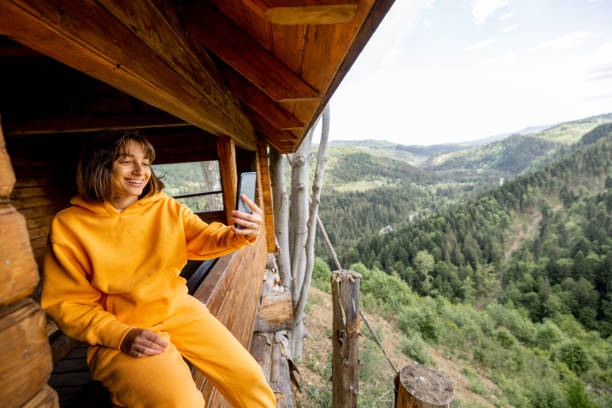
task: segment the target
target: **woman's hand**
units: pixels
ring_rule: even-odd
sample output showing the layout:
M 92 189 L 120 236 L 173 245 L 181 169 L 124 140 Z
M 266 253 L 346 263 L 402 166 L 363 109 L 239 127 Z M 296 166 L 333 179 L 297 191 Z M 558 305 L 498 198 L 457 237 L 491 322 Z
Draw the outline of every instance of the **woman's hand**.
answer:
M 246 195 L 242 194 L 241 199 L 249 206 L 253 213 L 251 214 L 234 210 L 232 212 L 232 220 L 236 223 L 244 227 L 243 229 L 238 229 L 233 226 L 231 227 L 234 232 L 241 235 L 245 235 L 247 239 L 255 238 L 259 236 L 263 217 L 263 212 L 254 202 L 249 199 Z
M 150 330 L 139 328 L 132 328 L 126 335 L 121 343 L 120 350 L 124 353 L 134 357 L 144 357 L 162 354 L 168 345 L 168 344 L 161 336 Z

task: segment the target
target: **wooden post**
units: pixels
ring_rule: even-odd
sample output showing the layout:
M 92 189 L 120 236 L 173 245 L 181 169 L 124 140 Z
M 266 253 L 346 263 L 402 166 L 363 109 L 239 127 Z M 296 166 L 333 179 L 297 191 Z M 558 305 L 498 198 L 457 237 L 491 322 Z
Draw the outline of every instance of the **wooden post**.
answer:
M 231 218 L 231 211 L 236 209 L 237 179 L 237 171 L 235 145 L 232 139 L 226 136 L 220 136 L 217 145 L 217 150 L 219 161 L 219 165 L 225 212 L 227 225 L 233 225 Z
M 263 202 L 263 209 L 265 217 L 265 224 L 267 240 L 267 247 L 268 253 L 274 253 L 276 250 L 276 240 L 274 228 L 274 217 L 270 179 L 270 175 L 266 140 L 259 136 L 257 144 L 258 173 L 262 188 Z
M 333 385 L 333 408 L 352 408 L 357 407 L 358 391 L 358 352 L 360 329 L 359 304 L 359 291 L 361 275 L 355 272 L 346 270 L 333 271 L 331 278 L 332 295 L 333 323 L 332 327 L 333 337 L 332 381 Z
M 396 408 L 450 408 L 454 397 L 454 389 L 451 381 L 439 371 L 430 367 L 415 363 L 402 369 L 399 376 Z

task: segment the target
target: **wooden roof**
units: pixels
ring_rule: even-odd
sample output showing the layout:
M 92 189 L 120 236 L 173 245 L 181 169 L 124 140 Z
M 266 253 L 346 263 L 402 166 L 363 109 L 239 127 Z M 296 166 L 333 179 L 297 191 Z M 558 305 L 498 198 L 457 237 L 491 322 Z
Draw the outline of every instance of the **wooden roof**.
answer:
M 131 112 L 113 112 L 109 120 L 99 120 L 99 128 L 145 127 L 176 126 L 185 121 L 215 135 L 228 135 L 242 148 L 255 150 L 258 138 L 264 138 L 268 144 L 285 153 L 294 151 L 392 4 L 394 0 L 212 0 L 208 1 L 156 0 L 8 0 L 0 2 L 0 33 L 38 53 L 48 56 L 104 82 L 132 97 L 158 108 L 155 112 L 140 107 L 138 118 Z M 46 122 L 30 118 L 19 118 L 23 125 L 9 124 L 12 133 L 43 132 L 96 130 L 95 114 L 73 118 L 45 118 Z M 0 43 L 0 55 L 20 55 L 20 51 L 3 51 Z

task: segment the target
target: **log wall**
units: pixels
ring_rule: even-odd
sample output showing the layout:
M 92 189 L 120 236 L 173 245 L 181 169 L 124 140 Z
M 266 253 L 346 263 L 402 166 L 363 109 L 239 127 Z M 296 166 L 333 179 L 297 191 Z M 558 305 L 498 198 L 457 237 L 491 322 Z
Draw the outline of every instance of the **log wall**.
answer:
M 0 346 L 0 399 L 3 407 L 41 406 L 58 407 L 57 396 L 54 391 L 47 388 L 46 383 L 50 375 L 52 367 L 51 353 L 45 329 L 45 315 L 37 303 L 25 297 L 33 291 L 38 279 L 37 268 L 30 245 L 31 240 L 23 215 L 18 213 L 15 208 L 23 208 L 22 201 L 14 200 L 14 207 L 8 197 L 14 197 L 15 176 L 11 159 L 6 148 L 3 133 L 0 125 L 0 235 L 4 236 L 0 244 Z

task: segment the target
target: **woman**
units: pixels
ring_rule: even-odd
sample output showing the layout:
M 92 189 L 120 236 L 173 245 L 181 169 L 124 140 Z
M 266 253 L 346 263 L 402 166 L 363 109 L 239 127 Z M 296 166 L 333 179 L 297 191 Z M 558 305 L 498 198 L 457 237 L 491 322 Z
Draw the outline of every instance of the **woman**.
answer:
M 203 395 L 196 389 L 184 357 L 200 370 L 235 407 L 276 407 L 275 399 L 258 364 L 225 327 L 211 315 L 205 305 L 187 294 L 185 280 L 178 276 L 187 259 L 207 259 L 219 257 L 255 242 L 261 228 L 262 212 L 253 202 L 242 196 L 254 214 L 232 211 L 233 221 L 245 227 L 238 229 L 217 223 L 206 224 L 185 206 L 161 192 L 163 185 L 151 168 L 155 151 L 147 140 L 132 132 L 110 132 L 96 138 L 85 148 L 77 170 L 78 196 L 70 200 L 73 206 L 58 213 L 53 221 L 50 236 L 50 248 L 44 263 L 45 276 L 41 305 L 67 335 L 90 344 L 87 359 L 93 379 L 101 381 L 109 390 L 115 405 L 131 407 L 204 407 Z

